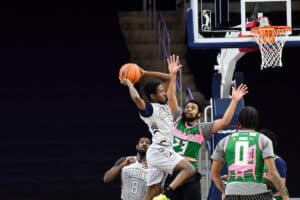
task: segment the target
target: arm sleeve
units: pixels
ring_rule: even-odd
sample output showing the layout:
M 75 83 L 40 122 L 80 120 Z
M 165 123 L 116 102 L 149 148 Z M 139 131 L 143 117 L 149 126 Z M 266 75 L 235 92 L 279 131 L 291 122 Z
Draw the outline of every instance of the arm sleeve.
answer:
M 197 122 L 201 124 L 199 124 L 199 128 L 200 128 L 203 135 L 205 139 L 206 140 L 211 140 L 212 136 L 212 132 L 211 132 L 214 122 L 207 122 L 203 123 Z
M 228 138 L 228 136 L 226 136 L 226 137 L 220 140 L 215 149 L 211 157 L 214 160 L 219 160 L 225 162 L 225 153 L 224 149 L 226 141 Z
M 260 134 L 259 137 L 259 141 L 262 152 L 262 154 L 263 158 L 272 157 L 274 157 L 274 153 L 272 141 L 269 138 L 262 134 Z
M 146 109 L 143 111 L 139 110 L 140 114 L 144 117 L 150 117 L 153 113 L 153 108 L 151 104 L 150 103 L 146 103 Z

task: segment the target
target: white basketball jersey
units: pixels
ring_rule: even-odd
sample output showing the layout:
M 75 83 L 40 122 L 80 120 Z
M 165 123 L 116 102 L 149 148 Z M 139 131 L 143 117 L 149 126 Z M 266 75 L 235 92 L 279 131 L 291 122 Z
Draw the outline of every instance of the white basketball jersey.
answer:
M 146 183 L 147 169 L 145 165 L 137 161 L 136 157 L 135 156 L 136 162 L 122 168 L 121 177 L 122 184 L 121 189 L 121 199 L 124 200 L 141 200 L 145 197 L 147 187 Z
M 153 108 L 153 112 L 151 116 L 149 117 L 144 117 L 140 114 L 141 119 L 147 124 L 150 132 L 151 132 L 152 136 L 152 143 L 157 144 L 163 145 L 170 146 L 172 145 L 173 137 L 172 130 L 173 118 L 170 110 L 168 105 L 166 104 L 152 103 L 151 104 Z

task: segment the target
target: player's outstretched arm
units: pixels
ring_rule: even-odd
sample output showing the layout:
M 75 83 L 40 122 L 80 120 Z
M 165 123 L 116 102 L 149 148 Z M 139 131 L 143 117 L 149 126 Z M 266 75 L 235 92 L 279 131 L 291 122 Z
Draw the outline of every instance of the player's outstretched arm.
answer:
M 248 93 L 248 89 L 247 85 L 243 84 L 240 84 L 238 88 L 232 87 L 232 96 L 231 101 L 224 114 L 222 118 L 217 120 L 216 119 L 212 128 L 212 133 L 215 133 L 223 129 L 230 124 L 231 121 L 235 111 L 236 107 L 238 103 L 243 97 L 245 95 Z
M 145 71 L 143 72 L 143 76 L 145 76 L 154 77 L 160 79 L 162 81 L 164 89 L 166 90 L 164 91 L 167 91 L 170 81 L 170 76 L 171 78 L 170 74 L 161 72 L 153 71 Z
M 164 83 L 171 81 L 170 80 L 170 75 L 166 73 L 154 71 L 148 71 L 144 70 L 143 72 L 143 76 L 145 76 L 154 77 L 159 79 Z
M 120 78 L 120 82 L 121 84 L 126 86 L 128 87 L 130 96 L 133 102 L 135 103 L 139 110 L 144 111 L 146 109 L 146 105 L 145 101 L 141 98 L 138 92 L 134 86 L 132 82 L 127 79 L 123 78 Z
M 170 81 L 169 86 L 167 92 L 168 100 L 168 104 L 170 108 L 173 115 L 177 112 L 179 106 L 176 94 L 176 86 L 177 74 L 180 69 L 181 69 L 182 65 L 180 65 L 179 60 L 179 56 L 175 56 L 173 53 L 167 60 L 168 64 L 168 68 L 171 78 L 170 76 Z

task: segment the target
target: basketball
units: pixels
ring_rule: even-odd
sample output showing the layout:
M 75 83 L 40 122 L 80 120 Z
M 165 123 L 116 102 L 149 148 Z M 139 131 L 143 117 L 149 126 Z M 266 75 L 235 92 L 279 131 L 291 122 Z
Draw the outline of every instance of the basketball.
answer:
M 125 63 L 127 64 L 122 65 L 119 71 L 119 77 L 128 79 L 129 80 L 134 84 L 136 83 L 141 79 L 142 75 L 143 69 L 136 64 L 134 63 Z

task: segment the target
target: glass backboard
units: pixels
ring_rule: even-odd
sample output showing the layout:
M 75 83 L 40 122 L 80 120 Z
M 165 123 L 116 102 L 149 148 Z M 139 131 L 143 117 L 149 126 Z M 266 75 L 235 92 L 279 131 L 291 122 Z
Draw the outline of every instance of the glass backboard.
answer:
M 188 24 L 191 28 L 193 41 L 188 42 L 193 46 L 200 48 L 225 48 L 248 47 L 254 47 L 257 45 L 250 31 L 251 27 L 264 25 L 281 26 L 291 26 L 292 30 L 286 42 L 285 46 L 300 46 L 300 0 L 191 0 L 191 7 L 188 11 Z

